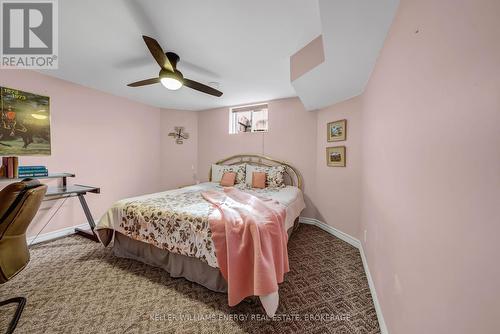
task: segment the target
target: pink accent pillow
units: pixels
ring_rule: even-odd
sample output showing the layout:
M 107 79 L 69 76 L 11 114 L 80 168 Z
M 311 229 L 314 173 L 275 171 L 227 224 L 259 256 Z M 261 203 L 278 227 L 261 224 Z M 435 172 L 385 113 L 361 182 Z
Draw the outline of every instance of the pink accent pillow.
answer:
M 224 172 L 224 173 L 221 179 L 220 185 L 226 187 L 234 186 L 236 178 L 236 173 L 234 172 Z
M 266 173 L 264 172 L 253 172 L 252 175 L 252 187 L 254 188 L 258 188 L 262 189 L 266 187 Z

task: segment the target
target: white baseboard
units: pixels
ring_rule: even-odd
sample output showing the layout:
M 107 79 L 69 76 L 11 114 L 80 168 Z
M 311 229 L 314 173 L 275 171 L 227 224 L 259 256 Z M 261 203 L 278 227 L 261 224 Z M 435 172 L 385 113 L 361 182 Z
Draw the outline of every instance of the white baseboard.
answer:
M 365 272 L 368 282 L 375 308 L 380 329 L 382 334 L 387 334 L 389 333 L 383 316 L 381 307 L 379 303 L 374 283 L 369 269 L 367 260 L 362 246 L 359 248 Z
M 314 225 L 320 228 L 346 242 L 359 249 L 361 245 L 359 240 L 353 237 L 348 234 L 341 231 L 325 223 L 313 218 L 301 217 L 299 217 L 299 222 L 305 224 Z
M 389 334 L 386 325 L 378 299 L 374 283 L 369 269 L 368 264 L 361 242 L 357 239 L 348 234 L 341 231 L 332 226 L 313 218 L 299 217 L 299 222 L 305 224 L 314 225 L 333 235 L 355 247 L 359 249 L 365 273 L 367 277 L 368 283 L 372 297 L 378 320 L 380 329 L 382 334 Z
M 27 239 L 28 246 L 29 245 L 35 244 L 55 239 L 69 235 L 74 234 L 75 232 L 75 228 L 88 228 L 88 223 L 84 223 L 86 224 L 81 224 L 76 226 L 68 227 L 58 230 L 41 234 L 36 237 L 36 239 L 35 240 L 35 236 L 29 237 Z

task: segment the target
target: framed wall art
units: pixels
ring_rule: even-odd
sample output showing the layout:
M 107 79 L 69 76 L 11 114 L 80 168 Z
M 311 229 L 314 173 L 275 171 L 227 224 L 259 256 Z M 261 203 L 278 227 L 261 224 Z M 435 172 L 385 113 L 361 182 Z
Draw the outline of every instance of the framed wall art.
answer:
M 327 147 L 326 150 L 326 154 L 327 166 L 334 167 L 345 167 L 346 165 L 346 147 L 344 146 L 338 146 L 334 147 Z
M 0 156 L 26 156 L 51 155 L 50 116 L 50 101 L 49 97 L 6 87 L 0 87 Z
M 330 142 L 341 141 L 345 141 L 346 139 L 346 127 L 347 121 L 348 120 L 345 119 L 336 121 L 327 124 L 327 141 Z

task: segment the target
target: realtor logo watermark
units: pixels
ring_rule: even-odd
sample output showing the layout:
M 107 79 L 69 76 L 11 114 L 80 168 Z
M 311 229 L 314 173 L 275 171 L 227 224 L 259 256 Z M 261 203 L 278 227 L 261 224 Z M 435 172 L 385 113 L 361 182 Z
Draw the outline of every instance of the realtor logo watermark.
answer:
M 33 0 L 29 1 L 17 0 L 0 0 L 0 14 L 1 22 L 0 27 L 1 31 L 0 68 L 5 69 L 54 69 L 58 68 L 58 21 L 57 0 Z

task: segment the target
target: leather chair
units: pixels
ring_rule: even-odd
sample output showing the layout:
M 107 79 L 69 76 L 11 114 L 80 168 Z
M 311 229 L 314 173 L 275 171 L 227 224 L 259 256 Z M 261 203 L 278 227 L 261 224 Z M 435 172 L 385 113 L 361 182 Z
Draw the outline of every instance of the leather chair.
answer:
M 26 237 L 26 231 L 28 227 L 39 208 L 47 190 L 47 186 L 40 184 L 38 180 L 26 179 L 23 181 L 11 184 L 0 191 L 0 284 L 5 283 L 25 268 L 29 261 L 30 257 Z M 17 325 L 26 301 L 25 297 L 17 297 L 4 301 L 0 302 L 0 306 L 14 303 L 18 304 L 14 317 L 10 323 L 7 333 L 12 333 Z

